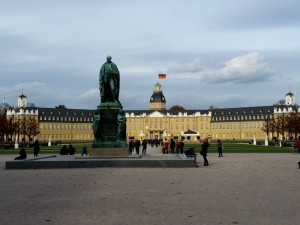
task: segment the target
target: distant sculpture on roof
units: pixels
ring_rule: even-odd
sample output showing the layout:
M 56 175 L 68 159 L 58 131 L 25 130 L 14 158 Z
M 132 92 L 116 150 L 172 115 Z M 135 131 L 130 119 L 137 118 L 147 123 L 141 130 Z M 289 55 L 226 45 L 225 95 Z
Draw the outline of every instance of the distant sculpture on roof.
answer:
M 118 69 L 116 65 L 111 61 L 112 57 L 111 56 L 107 56 L 107 62 L 105 62 L 102 66 L 100 70 L 99 79 L 99 85 L 101 101 L 102 103 L 107 102 L 119 102 L 119 98 L 120 80 L 120 74 Z

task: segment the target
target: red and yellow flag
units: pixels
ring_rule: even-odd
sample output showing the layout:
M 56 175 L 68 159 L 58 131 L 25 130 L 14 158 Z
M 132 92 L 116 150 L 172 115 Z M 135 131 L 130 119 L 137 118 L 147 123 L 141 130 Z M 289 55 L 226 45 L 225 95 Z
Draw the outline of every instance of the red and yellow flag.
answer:
M 158 79 L 166 79 L 166 74 L 158 74 Z

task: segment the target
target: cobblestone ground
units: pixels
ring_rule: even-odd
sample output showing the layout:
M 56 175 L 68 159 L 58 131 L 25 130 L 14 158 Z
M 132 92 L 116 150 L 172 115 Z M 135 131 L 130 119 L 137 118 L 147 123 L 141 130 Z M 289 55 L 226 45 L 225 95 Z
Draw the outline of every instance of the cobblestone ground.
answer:
M 209 167 L 203 167 L 203 158 L 197 157 L 199 167 L 193 168 L 104 168 L 82 169 L 15 170 L 4 170 L 5 161 L 16 157 L 11 155 L 6 156 L 0 155 L 0 225 L 16 224 L 20 225 L 47 224 L 109 224 L 131 224 L 223 224 L 280 225 L 299 224 L 300 216 L 298 209 L 300 201 L 300 171 L 297 164 L 300 159 L 300 155 L 286 154 L 237 154 L 225 154 L 221 159 L 215 154 L 208 154 Z M 160 154 L 161 149 L 149 149 L 148 154 Z

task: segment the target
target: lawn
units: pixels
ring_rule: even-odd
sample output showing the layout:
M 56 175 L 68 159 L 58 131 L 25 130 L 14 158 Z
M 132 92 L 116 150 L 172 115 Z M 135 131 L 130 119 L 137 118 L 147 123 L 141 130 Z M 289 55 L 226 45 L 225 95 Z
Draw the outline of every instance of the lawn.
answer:
M 41 146 L 41 150 L 40 150 L 39 154 L 59 154 L 60 152 L 60 150 L 64 144 L 62 143 L 61 145 L 51 146 L 50 147 L 46 146 Z M 75 154 L 81 153 L 82 147 L 84 145 L 86 145 L 88 149 L 90 149 L 92 144 L 91 142 L 89 143 L 72 143 L 72 145 L 75 149 Z M 18 155 L 19 151 L 18 149 L 6 149 L 0 148 L 0 155 L 3 154 L 14 154 Z M 25 149 L 27 154 L 33 154 L 33 149 L 31 146 L 30 148 L 26 147 Z M 66 143 L 67 148 L 69 144 L 70 143 Z
M 256 145 L 252 145 L 247 143 L 233 142 L 224 142 L 223 144 L 224 148 L 223 152 L 226 153 L 293 153 L 293 147 L 284 147 L 272 146 Z M 39 154 L 59 154 L 61 148 L 63 144 L 62 145 L 52 146 L 50 147 L 46 146 L 42 146 Z M 91 148 L 92 142 L 88 143 L 72 143 L 72 145 L 75 149 L 77 154 L 80 153 L 83 145 L 87 145 L 87 149 Z M 184 151 L 191 147 L 195 147 L 195 151 L 199 154 L 201 147 L 199 143 L 186 143 L 184 147 Z M 0 148 L 0 154 L 13 154 L 18 155 L 19 151 L 18 149 L 6 149 Z M 209 146 L 208 152 L 216 153 L 217 151 L 216 143 L 211 143 L 210 148 Z M 27 154 L 33 154 L 33 148 L 25 148 Z M 70 144 L 66 143 L 67 147 Z
M 224 148 L 223 152 L 226 153 L 292 153 L 293 151 L 293 147 L 284 147 L 274 146 L 254 145 L 246 143 L 232 142 L 226 142 L 222 144 Z M 194 147 L 196 152 L 200 152 L 201 147 L 199 143 L 186 143 L 184 148 L 185 150 L 193 146 Z M 217 152 L 217 148 L 216 143 L 211 143 L 208 152 Z

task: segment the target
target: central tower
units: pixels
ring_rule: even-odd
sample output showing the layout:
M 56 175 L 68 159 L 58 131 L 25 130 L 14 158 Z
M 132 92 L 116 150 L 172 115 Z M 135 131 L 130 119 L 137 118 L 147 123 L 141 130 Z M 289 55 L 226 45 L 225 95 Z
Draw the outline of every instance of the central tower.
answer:
M 154 86 L 154 87 L 153 93 L 150 99 L 150 110 L 165 110 L 166 108 L 166 101 L 161 89 L 161 85 L 157 82 Z

